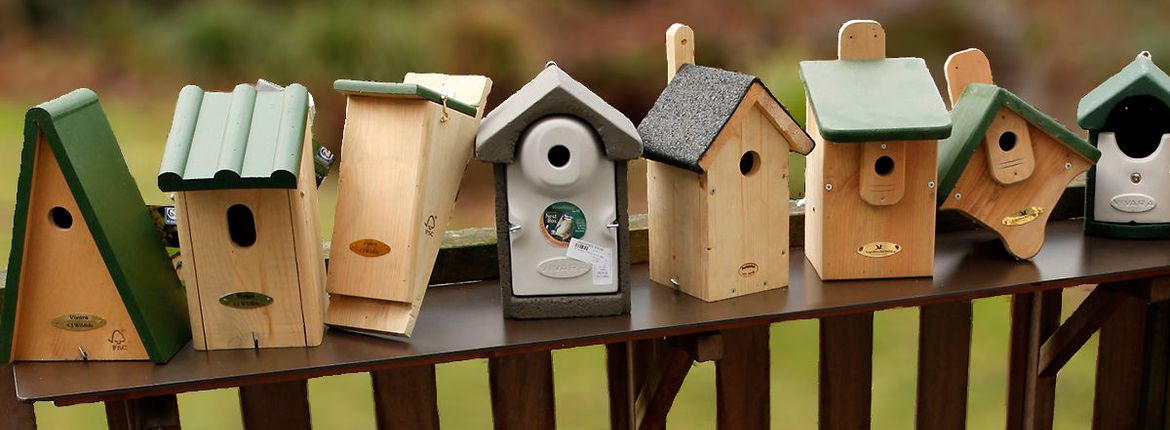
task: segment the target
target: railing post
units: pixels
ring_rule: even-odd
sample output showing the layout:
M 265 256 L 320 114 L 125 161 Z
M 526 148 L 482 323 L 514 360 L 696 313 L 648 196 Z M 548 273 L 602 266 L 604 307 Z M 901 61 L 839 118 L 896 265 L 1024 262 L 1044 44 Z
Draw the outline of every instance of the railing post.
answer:
M 770 429 L 770 375 L 769 324 L 745 328 L 725 330 L 721 331 L 723 345 L 722 358 L 716 360 L 717 414 L 717 429 Z
M 105 406 L 109 430 L 144 430 L 151 429 L 176 430 L 181 429 L 176 395 L 158 396 L 119 401 L 106 401 Z
M 258 385 L 243 386 L 239 388 L 239 395 L 244 426 L 247 430 L 307 430 L 311 429 L 310 409 L 307 394 L 307 380 L 302 380 Z
M 1170 303 L 1161 298 L 1150 299 L 1151 287 L 1143 282 L 1124 287 L 1128 293 L 1112 316 L 1105 321 L 1101 328 L 1097 368 L 1096 393 L 1094 403 L 1093 428 L 1098 430 L 1121 429 L 1166 429 L 1167 380 L 1170 369 Z M 1154 286 L 1155 291 L 1165 286 Z
M 36 422 L 33 404 L 20 402 L 16 397 L 12 366 L 8 364 L 0 364 L 0 422 L 4 423 L 6 429 L 19 430 L 31 430 L 36 428 Z
M 554 396 L 552 359 L 550 351 L 537 352 L 489 358 L 489 379 L 494 423 L 497 430 L 543 430 L 555 428 L 555 401 Z
M 1055 393 L 1056 375 L 1040 376 L 1038 367 L 1041 347 L 1046 339 L 1060 326 L 1061 290 L 1051 290 L 1035 293 L 1017 294 L 1013 296 L 1011 315 L 1012 321 L 1010 342 L 1007 405 L 1007 430 L 1044 430 L 1052 428 Z
M 920 312 L 916 429 L 965 429 L 972 322 L 972 302 L 951 303 L 922 306 Z
M 377 425 L 379 429 L 401 429 L 436 430 L 440 428 L 437 401 L 437 391 L 434 365 L 422 365 L 410 367 L 395 368 L 371 372 L 375 403 Z
M 819 403 L 819 427 L 824 430 L 845 429 L 869 429 L 871 420 L 871 398 L 873 335 L 873 312 L 822 318 L 820 322 Z

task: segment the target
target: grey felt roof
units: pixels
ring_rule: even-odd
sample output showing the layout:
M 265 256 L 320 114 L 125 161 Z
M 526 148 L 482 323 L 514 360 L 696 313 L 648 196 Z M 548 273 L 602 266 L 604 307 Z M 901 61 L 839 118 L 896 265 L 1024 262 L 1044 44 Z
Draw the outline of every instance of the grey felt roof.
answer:
M 759 83 L 767 89 L 757 77 L 720 69 L 689 64 L 685 64 L 676 74 L 639 125 L 638 130 L 643 139 L 645 158 L 702 173 L 699 163 L 733 114 L 753 83 Z M 787 112 L 783 105 L 776 101 L 777 105 Z M 775 102 L 774 96 L 768 91 L 769 97 Z
M 503 102 L 483 119 L 476 137 L 476 157 L 484 161 L 496 163 L 510 163 L 514 160 L 516 144 L 530 124 L 541 118 L 552 115 L 568 115 L 576 117 L 588 123 L 598 134 L 603 143 L 607 158 L 613 160 L 630 160 L 638 158 L 642 152 L 641 138 L 630 120 L 594 93 L 560 69 L 555 63 L 550 63 L 542 72 Z

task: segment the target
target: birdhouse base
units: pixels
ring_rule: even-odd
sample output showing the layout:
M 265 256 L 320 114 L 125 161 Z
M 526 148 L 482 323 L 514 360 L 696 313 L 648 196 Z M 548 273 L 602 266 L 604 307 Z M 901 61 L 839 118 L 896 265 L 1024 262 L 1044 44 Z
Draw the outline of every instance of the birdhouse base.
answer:
M 422 301 L 413 303 L 382 300 L 334 294 L 330 296 L 330 303 L 326 317 L 326 323 L 332 326 L 358 331 L 365 331 L 381 334 L 408 336 L 412 333 Z

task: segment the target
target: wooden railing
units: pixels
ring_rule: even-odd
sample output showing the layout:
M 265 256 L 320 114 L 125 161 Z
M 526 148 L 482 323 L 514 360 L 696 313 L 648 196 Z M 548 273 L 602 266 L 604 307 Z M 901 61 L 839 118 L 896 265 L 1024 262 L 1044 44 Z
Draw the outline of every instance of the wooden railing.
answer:
M 633 313 L 619 317 L 525 321 L 502 319 L 497 283 L 487 280 L 496 276 L 494 231 L 477 229 L 449 232 L 432 280 L 436 283 L 459 283 L 430 290 L 413 339 L 392 341 L 333 330 L 318 348 L 199 352 L 187 347 L 165 366 L 138 362 L 106 363 L 20 363 L 0 369 L 0 420 L 8 430 L 35 427 L 31 401 L 52 401 L 60 405 L 103 401 L 111 429 L 178 428 L 176 393 L 238 386 L 245 427 L 252 429 L 310 428 L 307 378 L 368 371 L 372 377 L 378 428 L 419 429 L 439 428 L 434 364 L 474 358 L 488 358 L 494 423 L 501 429 L 543 429 L 555 427 L 551 349 L 606 344 L 611 426 L 615 428 L 664 428 L 671 405 L 694 361 L 715 361 L 718 427 L 725 429 L 770 428 L 768 324 L 785 320 L 820 319 L 819 423 L 824 430 L 869 428 L 874 311 L 911 306 L 920 308 L 917 428 L 955 429 L 965 427 L 973 299 L 1009 295 L 1012 299 L 1006 429 L 1051 429 L 1056 378 L 1062 365 L 1099 329 L 1100 335 L 1093 426 L 1099 429 L 1166 428 L 1170 340 L 1170 241 L 1119 241 L 1082 236 L 1079 221 L 1064 220 L 1080 213 L 1084 189 L 1071 187 L 1054 213 L 1044 251 L 1030 262 L 1011 261 L 988 232 L 971 231 L 975 225 L 951 214 L 941 214 L 934 278 L 822 283 L 803 260 L 800 210 L 794 210 L 791 287 L 709 304 L 648 281 L 644 264 L 633 267 Z M 1099 284 L 1067 321 L 1060 322 L 1061 289 L 1084 284 Z M 631 222 L 634 262 L 646 261 L 645 217 L 640 215 Z

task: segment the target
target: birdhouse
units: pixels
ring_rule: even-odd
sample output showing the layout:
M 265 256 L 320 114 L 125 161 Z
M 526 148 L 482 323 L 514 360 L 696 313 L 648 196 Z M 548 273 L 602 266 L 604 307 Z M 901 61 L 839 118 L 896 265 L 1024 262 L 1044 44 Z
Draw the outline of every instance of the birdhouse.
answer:
M 1131 239 L 1170 239 L 1170 148 L 1170 77 L 1153 63 L 1149 52 L 1142 52 L 1132 62 L 1081 99 L 1077 112 L 1079 126 L 1089 131 L 1090 143 L 1101 151 L 1101 157 L 1096 166 L 1088 172 L 1085 231 L 1093 235 Z
M 493 110 L 484 120 L 476 139 L 476 157 L 493 164 L 496 190 L 496 216 L 502 295 L 505 315 L 514 318 L 534 318 L 611 315 L 629 313 L 629 238 L 627 208 L 627 161 L 638 158 L 642 151 L 641 139 L 631 121 L 550 61 L 541 73 Z
M 25 118 L 25 139 L 22 153 L 5 298 L 0 316 L 0 361 L 147 360 L 165 364 L 190 338 L 183 289 L 95 94 L 87 89 L 80 89 L 30 109 Z
M 174 192 L 182 261 L 195 349 L 299 347 L 320 345 L 324 333 L 325 273 L 322 243 L 320 237 L 311 132 L 308 126 L 308 92 L 298 83 L 283 89 L 263 89 L 241 84 L 231 92 L 207 92 L 195 86 L 186 86 L 179 95 L 158 178 L 159 189 Z
M 409 73 L 402 84 L 340 80 L 334 85 L 347 99 L 338 199 L 329 274 L 330 303 L 326 323 L 355 330 L 409 336 L 412 332 L 455 201 L 464 170 L 473 153 L 474 139 L 491 82 L 487 77 Z
M 806 161 L 805 254 L 823 280 L 932 276 L 934 254 L 937 140 L 950 136 L 951 120 L 922 58 L 885 58 L 885 30 L 875 21 L 849 21 L 839 31 L 838 61 L 803 61 L 799 72 L 804 82 L 808 104 L 807 130 L 817 144 Z
M 953 128 L 951 136 L 939 143 L 938 202 L 941 209 L 958 211 L 996 233 L 1009 253 L 1020 259 L 1029 259 L 1037 254 L 1044 242 L 1046 222 L 1068 183 L 1091 167 L 1101 155 L 1099 151 L 1052 119 L 1005 89 L 994 85 L 988 60 L 980 50 L 970 49 L 950 55 L 945 67 L 951 101 Z
M 788 203 L 789 150 L 806 155 L 814 146 L 811 139 L 757 77 L 694 64 L 694 35 L 690 28 L 677 23 L 667 30 L 668 84 L 638 128 L 644 144 L 644 157 L 649 160 L 647 172 L 649 211 L 650 280 L 672 287 L 709 302 L 787 286 L 789 261 L 787 253 L 789 240 Z

